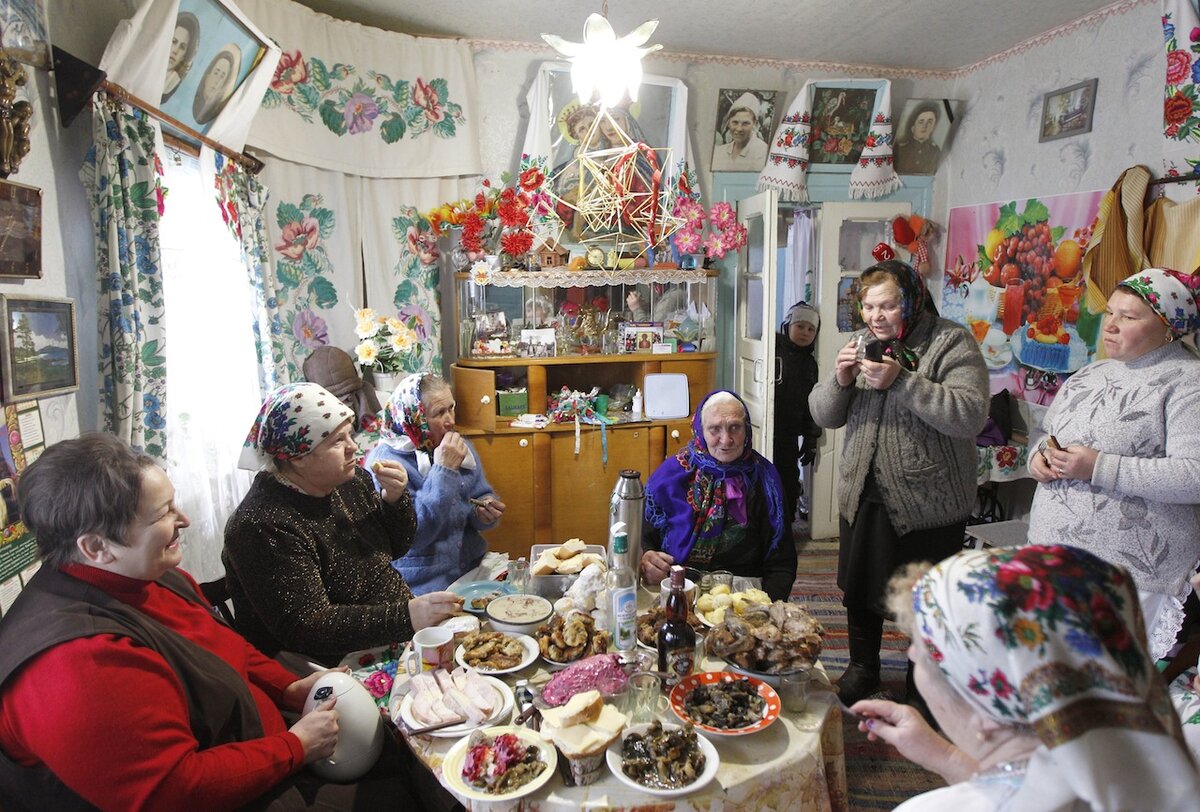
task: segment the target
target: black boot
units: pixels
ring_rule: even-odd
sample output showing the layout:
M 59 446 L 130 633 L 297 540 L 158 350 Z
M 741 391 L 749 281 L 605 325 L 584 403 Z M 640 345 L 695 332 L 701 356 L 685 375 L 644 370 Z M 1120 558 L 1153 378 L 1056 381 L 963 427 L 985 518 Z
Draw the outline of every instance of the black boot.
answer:
M 877 692 L 880 687 L 880 649 L 882 638 L 883 618 L 867 610 L 848 608 L 848 640 L 850 656 L 850 663 L 837 684 L 839 699 L 848 706 Z

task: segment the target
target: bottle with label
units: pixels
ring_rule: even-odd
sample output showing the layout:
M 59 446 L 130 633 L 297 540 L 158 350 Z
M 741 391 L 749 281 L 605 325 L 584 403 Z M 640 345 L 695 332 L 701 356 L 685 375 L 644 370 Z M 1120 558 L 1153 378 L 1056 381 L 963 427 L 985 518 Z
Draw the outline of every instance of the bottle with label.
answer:
M 658 670 L 666 674 L 665 681 L 668 689 L 693 672 L 696 641 L 696 633 L 687 620 L 689 609 L 688 601 L 685 591 L 685 572 L 681 565 L 672 565 L 670 573 L 670 592 L 665 605 L 665 619 L 657 634 Z
M 629 542 L 623 523 L 617 522 L 610 531 L 609 568 L 606 578 L 610 627 L 614 647 L 624 663 L 632 660 L 636 644 L 637 602 L 636 575 L 630 561 Z

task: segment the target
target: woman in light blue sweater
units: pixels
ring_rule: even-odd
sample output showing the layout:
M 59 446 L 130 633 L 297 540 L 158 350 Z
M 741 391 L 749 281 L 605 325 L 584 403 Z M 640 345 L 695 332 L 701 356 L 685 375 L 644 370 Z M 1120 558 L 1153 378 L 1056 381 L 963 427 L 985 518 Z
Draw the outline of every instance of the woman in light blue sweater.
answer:
M 408 473 L 408 488 L 414 499 L 418 522 L 417 533 L 409 552 L 394 562 L 415 595 L 440 590 L 479 565 L 487 548 L 481 532 L 496 527 L 505 508 L 485 478 L 476 452 L 455 430 L 455 401 L 447 381 L 433 374 L 413 374 L 402 380 L 386 406 L 379 443 L 366 458 L 370 470 L 378 459 L 403 463 Z
M 1048 439 L 1030 459 L 1030 472 L 1038 482 L 1030 517 L 1029 542 L 1082 546 L 1103 559 L 1129 568 L 1138 590 L 1153 658 L 1162 659 L 1173 647 L 1184 621 L 1183 605 L 1191 591 L 1188 580 L 1200 563 L 1200 358 L 1179 339 L 1200 328 L 1196 298 L 1200 278 L 1162 269 L 1146 269 L 1122 281 L 1110 296 L 1101 336 L 1108 358 L 1087 365 L 1066 382 L 1043 418 L 1043 428 L 1061 448 L 1053 449 Z

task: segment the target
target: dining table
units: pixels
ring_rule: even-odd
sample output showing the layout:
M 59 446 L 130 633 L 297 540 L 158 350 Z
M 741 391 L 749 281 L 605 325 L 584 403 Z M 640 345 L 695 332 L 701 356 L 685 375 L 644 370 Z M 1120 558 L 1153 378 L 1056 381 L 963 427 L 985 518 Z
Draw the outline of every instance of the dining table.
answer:
M 811 669 L 807 705 L 801 713 L 782 709 L 776 721 L 749 735 L 709 737 L 719 756 L 719 768 L 713 781 L 690 794 L 666 800 L 628 786 L 605 769 L 598 780 L 586 786 L 569 786 L 561 770 L 531 794 L 511 801 L 484 803 L 457 795 L 442 774 L 443 760 L 459 739 L 414 733 L 402 722 L 396 727 L 415 756 L 467 809 L 542 812 L 583 809 L 628 810 L 704 810 L 708 812 L 770 809 L 795 812 L 841 812 L 848 809 L 841 707 L 819 660 Z M 511 688 L 523 679 L 535 687 L 547 681 L 553 671 L 539 658 L 521 670 L 498 677 Z M 408 676 L 402 666 L 396 672 L 387 707 L 393 719 L 407 689 Z M 474 580 L 487 580 L 502 572 L 503 561 L 492 560 L 453 584 L 451 589 Z M 665 723 L 681 723 L 670 707 L 665 690 L 658 701 L 657 718 Z M 706 655 L 694 671 L 728 671 L 723 660 Z M 649 608 L 659 594 L 639 587 L 639 612 Z M 515 703 L 511 718 L 493 721 L 493 725 L 513 724 L 520 704 Z

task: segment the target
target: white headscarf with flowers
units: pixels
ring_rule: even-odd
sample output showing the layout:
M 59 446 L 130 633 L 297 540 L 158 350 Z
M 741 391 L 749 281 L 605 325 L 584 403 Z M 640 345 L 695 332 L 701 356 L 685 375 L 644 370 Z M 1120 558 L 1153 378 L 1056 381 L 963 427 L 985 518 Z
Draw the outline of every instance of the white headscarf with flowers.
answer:
M 265 400 L 247 436 L 239 462 L 239 468 L 250 470 L 269 470 L 277 461 L 297 459 L 311 453 L 322 441 L 348 421 L 354 422 L 354 413 L 338 398 L 318 384 L 306 382 L 284 384 L 272 391 Z
M 1180 727 L 1158 672 L 1148 657 L 1137 592 L 1128 573 L 1076 547 L 1032 546 L 960 553 L 938 564 L 912 587 L 916 629 L 925 648 L 953 689 L 982 715 L 1004 726 L 1030 726 L 1042 742 L 1029 763 L 1024 782 L 1009 806 L 1014 810 L 1073 810 L 1081 800 L 1096 810 L 1192 810 L 1200 799 L 1200 779 L 1182 743 Z
M 383 422 L 380 432 L 380 442 L 402 453 L 412 453 L 416 456 L 418 472 L 423 476 L 427 475 L 432 466 L 433 446 L 424 404 L 421 397 L 421 386 L 428 373 L 417 373 L 405 377 L 396 387 L 383 411 Z M 477 467 L 473 454 L 468 453 L 461 464 L 462 469 L 473 470 Z

